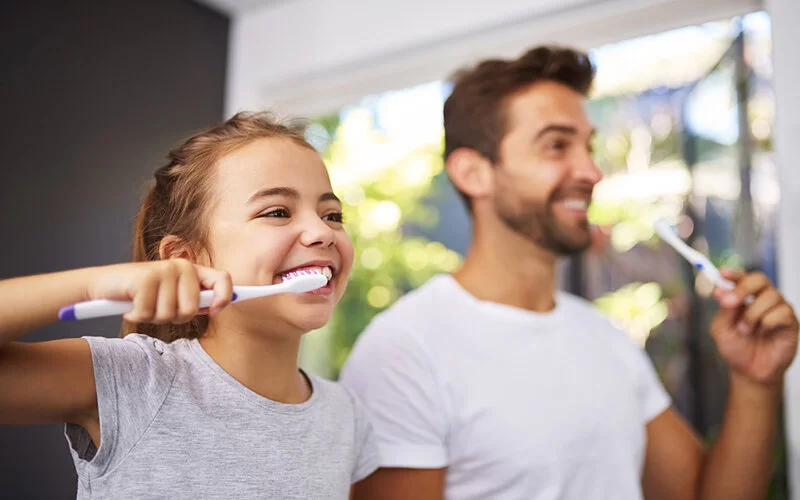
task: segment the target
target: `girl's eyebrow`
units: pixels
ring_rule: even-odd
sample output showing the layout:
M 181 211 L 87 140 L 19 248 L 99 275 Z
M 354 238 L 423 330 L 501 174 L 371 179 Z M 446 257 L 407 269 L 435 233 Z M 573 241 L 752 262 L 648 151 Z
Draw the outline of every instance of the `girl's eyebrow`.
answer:
M 289 187 L 274 187 L 260 190 L 250 197 L 247 202 L 248 205 L 265 198 L 279 196 L 291 198 L 299 198 L 299 194 L 297 190 Z M 338 197 L 332 192 L 327 192 L 320 195 L 319 200 L 320 202 L 325 201 L 334 201 L 341 203 Z
M 320 203 L 321 202 L 326 201 L 334 201 L 341 204 L 341 200 L 332 192 L 327 192 L 322 194 L 319 198 Z

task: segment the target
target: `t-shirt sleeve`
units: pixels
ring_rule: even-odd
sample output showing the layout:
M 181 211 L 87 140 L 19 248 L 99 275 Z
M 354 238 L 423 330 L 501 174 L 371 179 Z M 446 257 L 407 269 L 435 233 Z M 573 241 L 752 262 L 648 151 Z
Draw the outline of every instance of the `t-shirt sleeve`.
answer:
M 96 477 L 115 467 L 133 448 L 156 415 L 170 388 L 175 374 L 174 363 L 161 341 L 143 335 L 133 334 L 124 338 L 84 337 L 91 349 L 100 425 L 100 447 L 96 449 L 89 435 L 81 426 L 66 424 L 65 432 L 78 473 Z
M 377 444 L 372 426 L 367 416 L 364 408 L 352 391 L 346 388 L 352 399 L 354 408 L 355 424 L 355 458 L 353 470 L 351 478 L 351 483 L 355 483 L 371 475 L 379 467 L 379 462 Z
M 448 421 L 443 398 L 430 357 L 419 341 L 411 337 L 408 332 L 379 317 L 360 336 L 340 376 L 340 381 L 355 392 L 358 399 L 362 402 L 371 421 L 378 448 L 381 467 L 440 468 L 448 465 L 447 441 Z

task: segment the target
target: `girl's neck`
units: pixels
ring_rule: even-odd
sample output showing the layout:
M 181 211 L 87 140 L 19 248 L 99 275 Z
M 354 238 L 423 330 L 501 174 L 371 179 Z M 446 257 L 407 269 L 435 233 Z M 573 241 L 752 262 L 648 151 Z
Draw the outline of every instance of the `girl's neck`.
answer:
M 272 401 L 287 404 L 301 404 L 311 397 L 311 387 L 308 381 L 298 368 L 298 360 L 300 345 L 300 336 L 279 337 L 267 335 L 263 332 L 253 332 L 230 325 L 215 325 L 213 321 L 208 330 L 198 341 L 209 356 L 223 369 L 234 378 L 254 392 Z

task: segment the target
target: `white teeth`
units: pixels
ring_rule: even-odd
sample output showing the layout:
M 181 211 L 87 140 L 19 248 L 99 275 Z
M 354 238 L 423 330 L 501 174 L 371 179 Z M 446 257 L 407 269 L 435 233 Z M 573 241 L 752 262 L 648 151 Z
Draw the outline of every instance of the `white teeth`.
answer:
M 322 273 L 329 281 L 332 277 L 332 270 L 329 268 L 331 267 L 326 267 L 322 268 Z
M 584 200 L 577 200 L 573 199 L 571 200 L 566 200 L 562 203 L 566 208 L 571 209 L 582 210 L 586 210 L 588 206 L 588 202 Z

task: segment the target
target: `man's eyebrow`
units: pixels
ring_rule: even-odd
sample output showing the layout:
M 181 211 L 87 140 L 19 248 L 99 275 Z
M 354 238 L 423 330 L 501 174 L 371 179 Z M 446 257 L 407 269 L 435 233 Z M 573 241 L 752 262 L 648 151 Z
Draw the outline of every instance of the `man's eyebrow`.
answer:
M 571 135 L 578 135 L 578 130 L 575 126 L 563 125 L 552 124 L 544 127 L 537 133 L 534 139 L 535 141 L 546 135 L 550 133 L 556 132 Z M 596 130 L 593 127 L 589 134 L 590 138 L 594 137 Z

